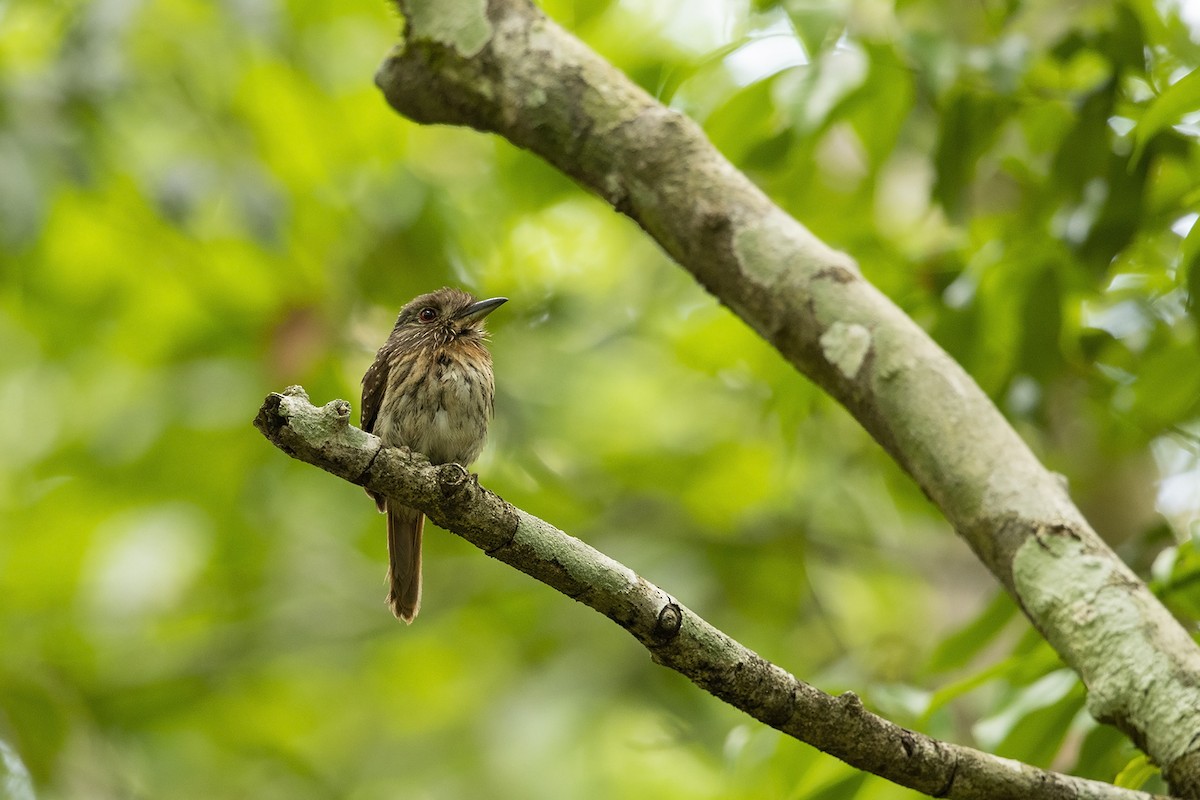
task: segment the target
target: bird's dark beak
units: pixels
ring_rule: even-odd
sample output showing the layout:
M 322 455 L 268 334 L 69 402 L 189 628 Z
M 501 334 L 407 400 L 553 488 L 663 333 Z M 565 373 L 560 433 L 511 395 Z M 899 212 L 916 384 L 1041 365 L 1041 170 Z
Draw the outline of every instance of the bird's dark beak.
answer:
M 504 297 L 497 297 L 476 302 L 464 309 L 455 316 L 455 320 L 469 323 L 473 323 L 481 320 L 501 305 L 507 302 L 508 298 Z

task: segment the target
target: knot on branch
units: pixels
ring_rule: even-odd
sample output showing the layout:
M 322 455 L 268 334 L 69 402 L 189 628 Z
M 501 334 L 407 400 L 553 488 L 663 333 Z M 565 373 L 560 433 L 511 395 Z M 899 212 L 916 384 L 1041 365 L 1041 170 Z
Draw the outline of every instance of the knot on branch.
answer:
M 846 691 L 837 697 L 838 704 L 848 710 L 856 713 L 863 711 L 863 705 L 860 697 L 854 691 Z
M 348 425 L 350 420 L 351 406 L 347 400 L 342 399 L 338 399 L 326 404 L 325 408 L 330 409 L 340 423 Z
M 272 393 L 266 397 L 253 423 L 268 440 L 290 456 L 315 465 L 347 480 L 361 483 L 365 482 L 366 474 L 381 446 L 379 439 L 350 425 L 351 404 L 345 400 L 333 400 L 319 408 L 313 406 L 306 392 L 299 386 L 290 386 L 281 393 Z
M 1080 542 L 1084 541 L 1082 536 L 1070 523 L 1059 521 L 1042 524 L 1037 524 L 1033 533 L 1033 538 L 1043 549 L 1051 550 L 1052 548 L 1049 542 L 1056 537 L 1063 537 Z
M 442 496 L 447 499 L 462 499 L 462 493 L 478 486 L 478 478 L 457 462 L 437 466 L 436 477 L 437 484 Z
M 834 264 L 820 269 L 814 274 L 814 280 L 829 280 L 839 284 L 847 284 L 855 281 L 857 277 L 852 269 L 838 264 Z
M 670 600 L 658 613 L 655 625 L 652 631 L 652 635 L 658 642 L 664 642 L 674 638 L 681 630 L 683 618 L 682 608 L 676 603 Z
M 294 397 L 305 402 L 311 402 L 306 390 L 301 385 L 289 385 L 281 394 L 281 396 L 290 397 Z
M 293 385 L 288 387 L 281 393 L 273 392 L 266 397 L 253 422 L 254 426 L 267 438 L 291 456 L 296 457 L 298 452 L 295 446 L 286 440 L 287 428 L 291 425 L 295 412 L 296 403 L 311 408 L 311 401 L 302 386 Z M 347 408 L 347 421 L 349 412 Z
M 276 393 L 271 393 L 265 399 L 252 424 L 271 441 L 275 441 L 279 429 L 287 425 L 287 415 L 281 412 L 281 403 L 284 398 L 282 394 Z

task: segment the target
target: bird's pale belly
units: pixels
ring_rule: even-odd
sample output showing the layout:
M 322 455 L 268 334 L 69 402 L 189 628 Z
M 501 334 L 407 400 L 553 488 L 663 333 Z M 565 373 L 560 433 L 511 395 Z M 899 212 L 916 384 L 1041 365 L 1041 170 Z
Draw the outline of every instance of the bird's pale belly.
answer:
M 438 380 L 406 384 L 400 392 L 389 389 L 383 400 L 374 431 L 389 446 L 406 446 L 425 455 L 435 464 L 448 463 L 469 464 L 477 458 L 484 445 L 490 408 L 491 383 L 487 376 L 453 359 L 438 367 Z

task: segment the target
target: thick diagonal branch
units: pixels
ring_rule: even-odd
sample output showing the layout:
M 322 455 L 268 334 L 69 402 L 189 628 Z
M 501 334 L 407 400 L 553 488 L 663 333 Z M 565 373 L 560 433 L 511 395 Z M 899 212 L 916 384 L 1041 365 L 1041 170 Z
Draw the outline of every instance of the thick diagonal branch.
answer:
M 1200 649 L 1143 584 L 1096 535 L 1068 497 L 1063 482 L 1044 468 L 973 380 L 925 332 L 861 276 L 850 258 L 828 247 L 780 209 L 714 149 L 694 122 L 663 106 L 525 0 L 401 0 L 405 37 L 384 62 L 375 78 L 393 108 L 419 122 L 464 125 L 495 132 L 543 157 L 639 223 L 672 257 L 801 371 L 847 407 L 874 438 L 908 471 L 1086 685 L 1092 715 L 1121 727 L 1160 765 L 1176 793 L 1200 798 Z
M 424 511 L 430 519 L 498 559 L 607 616 L 630 633 L 649 650 L 654 661 L 679 672 L 700 687 L 768 725 L 856 766 L 932 796 L 970 800 L 1079 800 L 1147 800 L 1154 796 L 1043 770 L 909 731 L 866 710 L 853 692 L 833 697 L 799 680 L 716 629 L 665 592 L 594 548 L 502 500 L 457 465 L 432 466 L 424 457 L 404 449 L 385 448 L 378 438 L 349 425 L 350 403 L 336 400 L 318 409 L 298 386 L 268 396 L 254 423 L 264 436 L 288 455 Z

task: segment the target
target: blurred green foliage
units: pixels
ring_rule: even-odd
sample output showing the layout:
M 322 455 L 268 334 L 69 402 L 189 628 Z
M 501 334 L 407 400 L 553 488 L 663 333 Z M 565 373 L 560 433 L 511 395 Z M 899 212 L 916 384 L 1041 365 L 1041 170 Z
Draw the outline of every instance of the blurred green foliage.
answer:
M 768 658 L 827 690 L 855 689 L 872 708 L 929 733 L 1090 777 L 1162 786 L 1123 738 L 1083 712 L 1083 691 L 907 479 L 855 424 L 660 254 L 632 224 L 526 153 L 471 131 L 421 128 L 393 116 L 370 81 L 399 24 L 385 2 L 0 1 L 0 600 L 0 744 L 10 796 L 47 798 L 308 798 L 479 797 L 896 798 L 913 796 L 759 726 L 651 663 L 643 650 L 607 622 L 434 529 L 427 534 L 426 606 L 418 624 L 404 630 L 384 609 L 384 525 L 360 490 L 282 456 L 248 424 L 265 393 L 300 382 L 317 402 L 358 395 L 358 380 L 404 300 L 446 283 L 513 299 L 492 321 L 499 396 L 491 444 L 477 468 L 492 489 L 625 562 Z M 864 271 L 967 367 L 1049 465 L 1065 474 L 1088 516 L 1192 629 L 1200 611 L 1197 322 L 1200 190 L 1200 23 L 1193 3 L 885 0 L 551 2 L 545 10 L 666 102 L 699 120 L 722 151 L 817 234 L 858 257 Z

